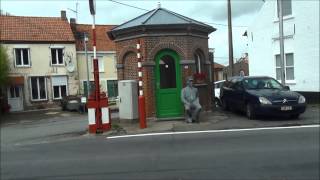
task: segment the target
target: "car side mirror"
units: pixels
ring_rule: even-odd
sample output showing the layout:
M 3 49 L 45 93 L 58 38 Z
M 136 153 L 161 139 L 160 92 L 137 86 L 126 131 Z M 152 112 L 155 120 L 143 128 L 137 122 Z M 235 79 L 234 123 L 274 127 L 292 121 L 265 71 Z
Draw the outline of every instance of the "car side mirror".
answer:
M 282 89 L 290 91 L 290 87 L 288 86 L 284 86 L 284 88 Z

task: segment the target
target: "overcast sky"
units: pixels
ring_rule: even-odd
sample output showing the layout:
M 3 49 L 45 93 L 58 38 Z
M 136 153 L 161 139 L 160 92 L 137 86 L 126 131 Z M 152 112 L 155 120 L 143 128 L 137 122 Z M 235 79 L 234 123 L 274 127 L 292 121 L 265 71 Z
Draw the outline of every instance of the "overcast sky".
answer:
M 204 22 L 218 29 L 216 31 L 210 34 L 209 45 L 210 48 L 215 48 L 215 61 L 225 65 L 228 64 L 228 43 L 227 20 L 227 0 L 199 0 L 195 1 L 191 0 L 142 0 L 138 1 L 128 0 L 116 0 L 116 1 L 138 7 L 143 9 L 150 10 L 155 9 L 160 1 L 162 7 L 196 20 Z M 76 14 L 69 9 L 76 10 L 76 3 L 78 3 L 78 23 L 87 24 L 92 24 L 92 18 L 89 11 L 88 0 L 67 0 L 63 1 L 59 0 L 48 0 L 44 1 L 38 0 L 31 1 L 27 0 L 0 0 L 1 10 L 17 16 L 42 16 L 55 17 L 60 16 L 60 10 L 67 10 L 67 18 L 76 17 Z M 232 13 L 234 54 L 234 58 L 240 58 L 246 51 L 246 38 L 241 35 L 245 32 L 247 26 L 254 20 L 255 16 L 263 4 L 263 0 L 231 0 L 232 4 Z M 106 24 L 119 25 L 140 15 L 147 11 L 130 7 L 106 0 L 97 0 L 96 3 L 97 8 L 96 17 L 96 24 Z

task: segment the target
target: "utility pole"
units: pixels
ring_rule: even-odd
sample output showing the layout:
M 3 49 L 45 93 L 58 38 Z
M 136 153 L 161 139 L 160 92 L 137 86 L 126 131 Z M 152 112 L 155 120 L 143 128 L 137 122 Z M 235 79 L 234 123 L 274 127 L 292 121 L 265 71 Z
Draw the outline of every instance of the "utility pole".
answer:
M 90 83 L 89 74 L 88 59 L 87 47 L 88 37 L 87 33 L 84 33 L 84 45 L 85 51 L 86 61 L 87 77 L 87 85 L 86 83 L 87 89 L 87 95 L 86 93 L 87 99 L 89 98 L 90 90 Z
M 231 8 L 231 4 L 230 0 L 227 0 L 228 4 L 228 34 L 229 50 L 229 70 L 228 74 L 231 76 L 235 75 L 234 74 L 233 61 L 233 50 L 232 33 L 232 19 Z
M 285 76 L 284 59 L 284 45 L 283 28 L 283 13 L 282 4 L 282 0 L 277 0 L 278 13 L 279 23 L 279 38 L 280 46 L 280 50 L 281 72 L 281 84 L 284 85 L 285 85 Z

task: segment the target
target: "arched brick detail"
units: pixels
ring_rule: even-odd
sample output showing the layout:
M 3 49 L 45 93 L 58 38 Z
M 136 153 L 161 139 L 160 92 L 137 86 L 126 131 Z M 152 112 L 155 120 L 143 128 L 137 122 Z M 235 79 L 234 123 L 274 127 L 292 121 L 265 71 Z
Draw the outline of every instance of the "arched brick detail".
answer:
M 126 53 L 122 60 L 123 62 L 124 67 L 123 72 L 123 78 L 126 80 L 137 80 L 138 78 L 137 66 L 138 60 L 136 57 L 138 55 L 132 51 L 130 51 Z
M 197 51 L 199 51 L 204 55 L 204 59 L 207 60 L 209 58 L 208 55 L 208 48 L 205 47 L 197 44 L 193 46 L 191 51 L 193 56 Z
M 118 64 L 124 64 L 124 57 L 129 53 L 134 52 L 132 53 L 137 53 L 137 51 L 135 47 L 129 46 L 130 47 L 126 47 L 121 50 L 118 57 Z
M 156 54 L 160 51 L 164 49 L 169 49 L 173 50 L 179 55 L 181 59 L 186 59 L 186 55 L 182 49 L 178 46 L 172 43 L 160 43 L 158 44 L 153 48 L 152 49 L 148 54 L 148 60 L 153 61 L 155 58 Z

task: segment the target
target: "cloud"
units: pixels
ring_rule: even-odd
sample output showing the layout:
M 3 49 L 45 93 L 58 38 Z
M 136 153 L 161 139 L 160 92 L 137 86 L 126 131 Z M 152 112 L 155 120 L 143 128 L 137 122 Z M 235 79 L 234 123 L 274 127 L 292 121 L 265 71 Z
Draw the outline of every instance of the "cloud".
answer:
M 194 14 L 198 16 L 209 18 L 213 21 L 223 21 L 227 20 L 227 1 L 225 0 L 226 1 L 208 2 L 200 2 L 198 3 L 188 10 L 190 14 Z M 255 12 L 259 10 L 263 4 L 263 1 L 258 1 L 238 0 L 233 0 L 232 2 L 231 0 L 232 18 L 236 18 L 240 16 L 250 14 Z

